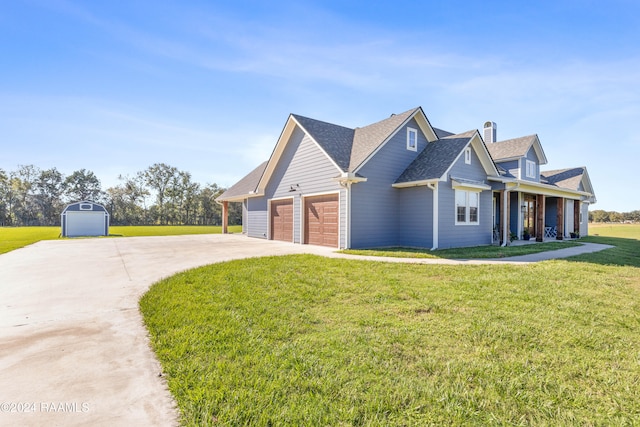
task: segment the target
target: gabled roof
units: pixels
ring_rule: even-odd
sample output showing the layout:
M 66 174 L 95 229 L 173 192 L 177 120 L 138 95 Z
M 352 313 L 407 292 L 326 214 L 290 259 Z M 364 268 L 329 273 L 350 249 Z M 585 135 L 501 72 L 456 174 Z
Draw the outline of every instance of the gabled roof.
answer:
M 475 131 L 470 131 L 462 134 L 449 136 L 431 143 L 426 147 L 398 178 L 395 183 L 399 184 L 418 181 L 435 180 L 440 179 L 446 172 L 462 151 L 468 144 Z
M 427 145 L 427 146 L 397 179 L 394 185 L 399 187 L 403 184 L 445 179 L 447 173 L 451 168 L 464 149 L 471 144 L 474 148 L 484 168 L 488 175 L 498 175 L 498 172 L 494 164 L 489 157 L 488 152 L 482 148 L 484 145 L 477 130 L 471 130 L 464 133 L 446 136 Z
M 258 183 L 263 174 L 268 162 L 265 161 L 218 197 L 215 199 L 218 201 L 225 201 L 242 200 L 248 195 L 256 191 Z
M 532 146 L 536 152 L 541 164 L 546 164 L 547 160 L 538 137 L 536 134 L 527 136 L 486 144 L 488 150 L 494 161 L 498 162 L 518 159 L 526 156 Z
M 574 168 L 570 168 L 546 171 L 540 173 L 541 177 L 545 179 L 548 184 L 567 189 L 577 191 L 582 191 L 587 192 L 593 195 L 594 194 L 590 179 L 587 172 L 586 167 L 578 167 Z
M 414 118 L 429 142 L 435 141 L 438 137 L 435 131 L 428 121 L 421 107 L 417 107 L 399 114 L 392 114 L 389 118 L 361 128 L 356 128 L 355 132 L 350 164 L 349 172 L 356 172 L 407 122 L 411 119 Z
M 349 128 L 293 114 L 292 115 L 300 125 L 318 144 L 337 165 L 343 171 L 348 171 L 354 138 L 355 131 Z

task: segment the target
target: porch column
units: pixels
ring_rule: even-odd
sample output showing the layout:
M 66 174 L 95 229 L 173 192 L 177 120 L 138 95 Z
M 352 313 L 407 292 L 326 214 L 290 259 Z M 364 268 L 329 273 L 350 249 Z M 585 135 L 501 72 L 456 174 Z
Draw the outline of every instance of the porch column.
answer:
M 536 242 L 543 242 L 544 238 L 545 213 L 545 196 L 540 194 L 539 193 L 536 197 Z
M 574 233 L 579 233 L 580 227 L 580 204 L 581 204 L 580 200 L 574 200 Z
M 228 231 L 228 201 L 223 201 L 222 204 L 222 233 L 227 235 Z
M 505 189 L 500 191 L 501 205 L 502 211 L 501 220 L 502 242 L 502 246 L 507 246 L 511 244 L 510 235 L 510 210 L 509 195 L 509 191 Z
M 564 198 L 557 198 L 557 212 L 556 225 L 557 229 L 556 240 L 563 240 L 564 232 Z

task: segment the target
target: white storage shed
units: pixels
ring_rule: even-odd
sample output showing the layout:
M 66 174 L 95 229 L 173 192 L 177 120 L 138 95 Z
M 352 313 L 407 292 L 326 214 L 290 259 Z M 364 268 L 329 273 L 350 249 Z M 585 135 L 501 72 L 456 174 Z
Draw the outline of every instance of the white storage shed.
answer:
M 88 201 L 82 201 L 67 205 L 61 215 L 62 236 L 67 237 L 90 236 L 107 236 L 109 233 L 109 214 L 104 206 L 94 202 Z

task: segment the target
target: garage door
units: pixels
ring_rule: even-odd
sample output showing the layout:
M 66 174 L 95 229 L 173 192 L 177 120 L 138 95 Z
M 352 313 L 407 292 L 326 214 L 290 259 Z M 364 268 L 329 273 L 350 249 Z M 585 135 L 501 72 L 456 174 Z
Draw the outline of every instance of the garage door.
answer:
M 285 200 L 271 201 L 271 239 L 292 242 L 293 240 L 293 199 L 289 199 Z
M 71 237 L 74 236 L 98 236 L 105 235 L 105 212 L 80 212 L 68 211 L 66 214 L 66 235 Z
M 338 202 L 338 194 L 334 194 L 322 196 L 310 197 L 305 199 L 305 243 L 315 245 L 338 247 L 338 231 L 339 227 Z

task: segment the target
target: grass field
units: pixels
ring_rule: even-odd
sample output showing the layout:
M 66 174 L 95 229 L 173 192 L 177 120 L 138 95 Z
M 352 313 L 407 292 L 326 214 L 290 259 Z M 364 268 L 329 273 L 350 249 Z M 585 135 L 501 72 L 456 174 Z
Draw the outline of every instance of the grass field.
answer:
M 476 266 L 404 265 L 303 256 L 271 257 L 223 263 L 192 270 L 156 283 L 141 300 L 141 308 L 155 349 L 186 425 L 635 425 L 640 419 L 640 237 L 629 227 L 622 237 L 602 237 L 619 231 L 603 228 L 600 235 L 585 240 L 614 244 L 616 248 L 579 257 L 524 266 Z
M 8 252 L 37 242 L 43 240 L 48 240 L 59 239 L 61 231 L 60 227 L 0 227 L 0 254 Z M 112 226 L 109 228 L 110 236 L 123 236 L 127 237 L 140 236 L 158 236 L 175 235 L 198 234 L 217 234 L 221 233 L 221 226 Z M 229 232 L 241 232 L 241 226 L 229 226 Z

